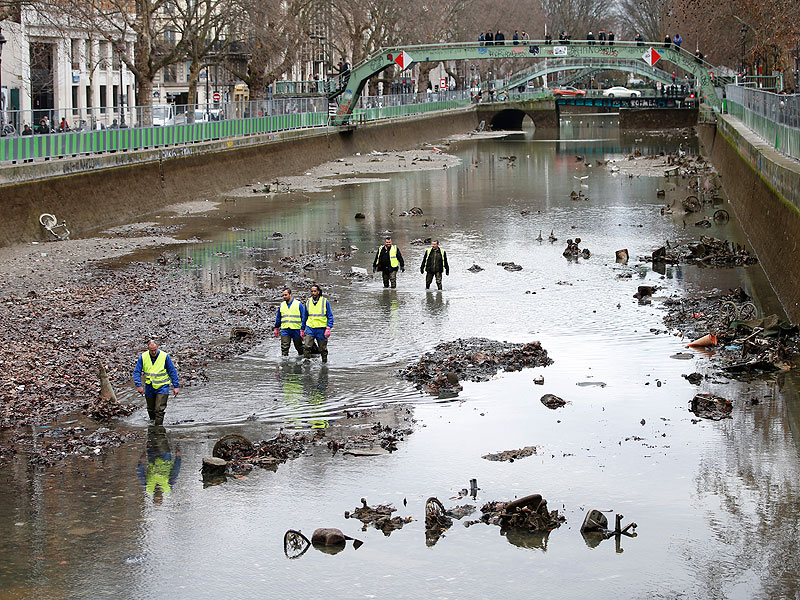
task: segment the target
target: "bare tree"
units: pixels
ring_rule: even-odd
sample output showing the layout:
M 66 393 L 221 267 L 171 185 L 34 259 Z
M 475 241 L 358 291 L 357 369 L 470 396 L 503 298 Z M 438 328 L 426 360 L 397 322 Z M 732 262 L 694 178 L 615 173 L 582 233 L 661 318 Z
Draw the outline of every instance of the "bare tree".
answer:
M 189 0 L 174 4 L 174 11 L 171 18 L 176 30 L 180 32 L 186 48 L 186 58 L 190 60 L 188 84 L 188 103 L 193 106 L 197 104 L 197 87 L 202 70 L 224 55 L 229 43 L 224 33 L 233 20 L 229 0 Z M 194 110 L 190 110 L 187 116 L 189 122 L 194 122 Z
M 618 17 L 630 38 L 639 32 L 646 41 L 660 42 L 666 34 L 673 8 L 672 0 L 620 0 L 618 7 Z
M 244 57 L 239 61 L 232 55 L 225 65 L 235 77 L 247 84 L 251 101 L 264 99 L 267 86 L 294 64 L 299 55 L 300 41 L 304 34 L 305 14 L 310 0 L 231 0 L 231 10 L 238 25 L 236 29 L 231 28 L 232 46 L 236 48 L 236 56 Z

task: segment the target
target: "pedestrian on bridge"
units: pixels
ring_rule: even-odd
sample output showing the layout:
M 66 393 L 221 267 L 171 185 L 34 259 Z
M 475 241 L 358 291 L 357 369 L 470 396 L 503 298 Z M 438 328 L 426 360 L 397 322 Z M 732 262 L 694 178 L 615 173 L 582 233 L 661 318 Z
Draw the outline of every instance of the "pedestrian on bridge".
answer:
M 613 31 L 609 30 L 608 35 L 608 41 L 610 46 L 613 46 L 614 44 L 615 39 L 615 35 Z
M 523 30 L 521 35 L 521 39 L 525 45 L 530 40 L 529 35 Z
M 635 41 L 637 46 L 642 46 L 644 45 L 643 40 L 642 34 L 637 32 L 634 37 L 634 41 Z
M 494 38 L 492 31 L 488 31 L 485 36 L 486 47 L 487 46 L 493 46 Z
M 671 46 L 672 42 L 672 38 L 671 38 L 668 33 L 667 35 L 665 35 L 664 43 L 664 47 L 668 48 L 669 47 Z
M 673 41 L 674 45 L 678 48 L 680 48 L 683 40 L 679 33 L 674 36 Z
M 304 337 L 307 318 L 306 308 L 300 301 L 293 299 L 291 290 L 287 287 L 282 290 L 282 301 L 276 316 L 274 328 L 274 335 L 281 340 L 281 352 L 283 356 L 288 356 L 290 347 L 293 344 L 299 356 L 303 354 L 302 337 Z
M 392 238 L 387 236 L 384 245 L 380 247 L 376 254 L 373 266 L 373 272 L 379 269 L 382 273 L 383 285 L 384 288 L 396 288 L 396 277 L 398 269 L 404 273 L 404 260 L 398 247 L 392 244 Z
M 435 276 L 438 289 L 442 291 L 442 273 L 445 272 L 449 277 L 449 267 L 446 252 L 440 248 L 438 240 L 433 240 L 431 248 L 427 249 L 423 258 L 420 268 L 420 273 L 426 273 L 426 289 L 429 289 L 432 282 Z
M 605 44 L 607 37 L 606 33 L 604 28 L 601 28 L 600 32 L 598 34 L 597 38 L 599 42 L 600 45 L 605 45 Z
M 307 318 L 305 327 L 304 346 L 304 360 L 310 359 L 310 353 L 315 341 L 319 349 L 323 363 L 327 363 L 328 354 L 327 345 L 330 336 L 334 321 L 329 301 L 323 296 L 319 285 L 313 284 L 310 290 L 311 294 L 306 303 Z
M 588 41 L 588 45 L 595 45 L 595 37 L 591 30 L 589 31 L 586 37 L 587 41 Z
M 513 35 L 512 38 L 512 42 L 515 46 L 519 44 L 519 34 L 518 30 L 515 30 Z
M 485 37 L 484 33 L 480 33 L 478 37 L 479 46 L 484 46 L 485 38 Z
M 505 37 L 503 33 L 498 29 L 496 33 L 494 38 L 495 42 L 495 45 L 504 45 L 505 43 Z
M 145 397 L 149 419 L 157 426 L 163 425 L 163 421 L 169 395 L 169 387 L 172 382 L 174 396 L 178 396 L 180 385 L 177 371 L 169 355 L 159 349 L 158 345 L 153 339 L 148 342 L 148 349 L 138 358 L 133 374 L 133 378 L 137 391 Z

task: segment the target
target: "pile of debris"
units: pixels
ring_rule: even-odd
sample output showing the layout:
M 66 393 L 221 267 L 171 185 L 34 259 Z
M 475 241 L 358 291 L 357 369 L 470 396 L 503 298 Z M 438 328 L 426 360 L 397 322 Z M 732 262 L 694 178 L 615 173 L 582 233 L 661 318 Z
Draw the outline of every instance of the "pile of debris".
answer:
M 362 531 L 366 531 L 368 524 L 380 530 L 388 537 L 392 531 L 402 528 L 407 523 L 414 520 L 410 517 L 392 517 L 391 514 L 397 510 L 390 504 L 378 505 L 375 507 L 369 507 L 365 498 L 361 498 L 362 506 L 356 508 L 351 512 L 347 510 L 344 514 L 345 518 L 356 518 L 362 522 Z
M 550 531 L 558 527 L 567 520 L 560 515 L 558 510 L 548 511 L 547 502 L 540 494 L 534 494 L 516 500 L 507 502 L 497 501 L 489 502 L 481 507 L 482 516 L 479 520 L 469 524 L 480 522 L 499 526 L 503 529 L 522 529 L 528 531 Z
M 525 344 L 501 342 L 484 338 L 459 339 L 440 344 L 431 351 L 422 356 L 420 360 L 399 371 L 399 376 L 416 383 L 417 387 L 435 395 L 444 391 L 460 392 L 459 379 L 478 382 L 490 380 L 501 368 L 505 371 L 518 371 L 524 368 L 551 365 L 552 361 L 538 341 L 530 342 Z
M 699 417 L 714 420 L 719 420 L 727 418 L 731 418 L 732 408 L 732 401 L 709 393 L 702 393 L 694 396 L 691 402 L 690 410 Z
M 520 449 L 503 451 L 495 453 L 490 453 L 481 457 L 484 459 L 492 461 L 504 461 L 513 462 L 516 460 L 534 455 L 537 451 L 537 446 L 528 446 Z
M 517 264 L 513 262 L 498 262 L 497 265 L 502 266 L 505 270 L 510 271 L 520 271 L 524 268 L 522 266 Z
M 800 328 L 774 315 L 759 318 L 757 309 L 743 289 L 735 289 L 724 295 L 665 300 L 664 305 L 668 311 L 663 320 L 667 327 L 680 333 L 684 338 L 696 340 L 711 334 L 713 353 L 711 359 L 720 369 L 721 374 L 732 376 L 751 375 L 788 369 L 789 364 L 800 351 Z
M 94 457 L 102 454 L 109 448 L 118 447 L 123 443 L 136 437 L 134 433 L 126 433 L 114 432 L 103 426 L 86 434 L 87 428 L 83 426 L 72 426 L 74 427 L 52 428 L 34 435 L 39 441 L 35 442 L 36 448 L 28 454 L 28 459 L 31 464 L 43 466 L 50 466 L 62 460 L 69 455 L 77 455 L 85 457 Z M 23 441 L 22 436 L 18 440 Z
M 650 257 L 645 257 L 641 259 L 656 263 L 679 264 L 700 264 L 710 266 L 725 266 L 750 265 L 758 263 L 758 258 L 751 254 L 745 246 L 729 241 L 706 236 L 700 236 L 700 243 L 674 246 L 666 245 L 654 250 Z
M 307 271 L 316 270 L 322 270 L 326 268 L 330 262 L 348 260 L 351 258 L 351 254 L 344 251 L 330 254 L 315 253 L 303 254 L 296 256 L 285 256 L 280 259 L 280 264 L 284 267 L 294 271 L 303 270 Z

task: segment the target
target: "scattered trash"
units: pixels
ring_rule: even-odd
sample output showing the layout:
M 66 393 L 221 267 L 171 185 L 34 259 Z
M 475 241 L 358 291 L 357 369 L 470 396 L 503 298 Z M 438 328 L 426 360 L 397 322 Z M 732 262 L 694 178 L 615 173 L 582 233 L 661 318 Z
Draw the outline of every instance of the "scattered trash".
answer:
M 445 374 L 452 373 L 460 380 L 477 381 L 488 381 L 501 369 L 508 371 L 517 371 L 525 368 L 551 365 L 552 361 L 538 342 L 519 344 L 500 342 L 483 338 L 466 338 L 443 343 L 436 346 L 433 351 L 424 354 L 422 358 L 399 372 L 400 377 L 416 382 L 419 387 L 432 394 L 437 394 L 442 386 L 446 388 L 451 385 Z
M 534 384 L 537 385 L 543 385 L 545 381 L 544 376 L 542 375 L 539 376 L 533 379 Z
M 357 211 L 354 218 L 357 219 L 364 219 L 366 218 L 364 214 L 365 213 L 358 212 Z
M 509 271 L 522 271 L 523 267 L 513 262 L 500 262 L 496 265 L 501 266 L 506 270 Z
M 353 541 L 353 548 L 357 550 L 364 543 L 361 541 L 346 535 L 340 529 L 334 528 L 318 528 L 312 533 L 311 543 L 314 548 L 328 554 L 335 554 L 345 549 L 347 541 Z
M 621 250 L 617 250 L 615 254 L 616 254 L 616 263 L 626 264 L 629 259 L 629 254 L 627 249 L 623 249 Z
M 703 378 L 702 374 L 698 372 L 696 372 L 689 374 L 683 374 L 682 377 L 686 379 L 690 384 L 698 385 L 702 382 Z
M 732 404 L 730 400 L 708 393 L 696 394 L 691 402 L 691 406 L 690 411 L 699 417 L 714 420 L 719 420 L 727 418 L 731 418 L 732 408 Z
M 520 449 L 514 450 L 509 450 L 483 455 L 481 458 L 492 461 L 504 461 L 513 462 L 516 460 L 534 455 L 537 451 L 537 446 L 527 446 Z
M 575 238 L 575 240 L 569 239 L 567 241 L 567 245 L 562 254 L 565 257 L 569 259 L 576 259 L 579 257 L 586 259 L 590 258 L 591 252 L 587 249 L 580 249 L 579 246 L 582 238 Z
M 478 265 L 474 264 L 469 268 L 467 270 L 473 273 L 477 273 L 483 271 L 484 269 Z
M 548 408 L 554 410 L 564 406 L 568 403 L 561 398 L 552 394 L 546 394 L 541 397 L 540 401 Z
M 347 510 L 344 514 L 345 518 L 355 518 L 363 522 L 362 531 L 366 531 L 367 525 L 371 525 L 377 529 L 381 530 L 386 536 L 390 535 L 393 530 L 400 529 L 407 523 L 414 520 L 410 517 L 403 518 L 399 517 L 391 517 L 391 514 L 397 510 L 391 504 L 379 505 L 373 508 L 368 505 L 366 499 L 361 498 L 362 506 L 355 509 L 351 512 Z
M 588 511 L 581 526 L 580 531 L 589 547 L 596 547 L 602 541 L 616 536 L 617 542 L 617 552 L 621 552 L 620 543 L 622 534 L 628 537 L 637 537 L 635 530 L 638 524 L 632 522 L 623 527 L 621 523 L 624 517 L 620 514 L 616 514 L 616 522 L 614 530 L 608 530 L 608 520 L 602 512 L 595 509 Z
M 521 529 L 529 531 L 550 531 L 561 526 L 566 520 L 557 510 L 547 511 L 547 501 L 538 494 L 534 494 L 509 502 L 496 501 L 486 503 L 481 509 L 482 515 L 480 521 L 489 524 L 498 525 L 503 529 Z

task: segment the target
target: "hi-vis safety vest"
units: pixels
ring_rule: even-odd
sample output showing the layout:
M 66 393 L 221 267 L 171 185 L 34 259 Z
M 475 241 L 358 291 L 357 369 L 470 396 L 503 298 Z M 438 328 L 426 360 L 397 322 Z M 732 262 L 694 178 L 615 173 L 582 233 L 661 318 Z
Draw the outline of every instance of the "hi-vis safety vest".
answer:
M 325 297 L 321 296 L 319 301 L 315 305 L 312 298 L 308 298 L 306 306 L 308 314 L 306 324 L 310 328 L 322 328 L 327 327 L 327 305 L 328 301 Z
M 152 360 L 149 351 L 145 351 L 142 355 L 143 378 L 144 384 L 150 384 L 155 390 L 159 389 L 170 382 L 170 378 L 165 366 L 167 355 L 164 351 L 159 351 L 154 364 Z
M 397 245 L 392 245 L 389 252 L 390 262 L 390 266 L 393 268 L 399 268 L 399 262 L 397 258 Z M 378 265 L 380 256 L 380 250 L 378 256 L 376 260 L 376 266 Z
M 280 306 L 281 324 L 281 329 L 300 329 L 302 320 L 299 301 L 293 299 L 291 306 L 287 305 L 286 301 L 283 301 Z

